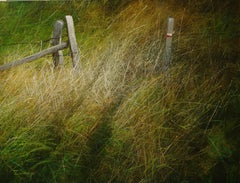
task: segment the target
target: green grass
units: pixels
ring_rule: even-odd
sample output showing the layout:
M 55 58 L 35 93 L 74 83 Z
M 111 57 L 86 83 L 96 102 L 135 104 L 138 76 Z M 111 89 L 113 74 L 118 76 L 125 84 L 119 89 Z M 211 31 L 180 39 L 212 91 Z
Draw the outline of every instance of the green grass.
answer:
M 155 1 L 129 1 L 125 3 L 117 0 L 115 4 L 109 1 L 58 3 L 54 2 L 12 3 L 7 12 L 4 4 L 0 4 L 1 13 L 4 18 L 0 21 L 8 22 L 1 34 L 1 40 L 5 43 L 43 39 L 51 37 L 52 23 L 66 14 L 72 14 L 75 21 L 76 32 L 81 52 L 81 60 L 84 68 L 79 72 L 72 70 L 70 55 L 65 55 L 65 67 L 53 69 L 51 57 L 44 57 L 33 63 L 26 64 L 0 73 L 0 180 L 4 182 L 218 182 L 223 181 L 231 183 L 238 182 L 240 177 L 238 147 L 240 142 L 238 133 L 239 103 L 239 65 L 236 55 L 237 48 L 231 45 L 232 38 L 228 36 L 234 26 L 227 26 L 229 22 L 227 17 L 231 17 L 224 8 L 228 5 L 219 6 L 206 2 L 195 4 L 190 2 L 177 6 L 173 2 Z M 173 46 L 173 63 L 168 73 L 162 73 L 160 68 L 163 60 L 166 25 L 166 19 L 170 15 L 176 18 L 175 32 Z M 27 45 L 23 47 L 1 48 L 1 63 L 5 63 L 33 53 L 40 48 Z M 23 38 L 19 34 L 27 28 L 31 33 Z M 227 33 L 211 35 L 214 29 Z M 16 27 L 14 34 L 9 37 L 8 30 Z M 12 20 L 10 15 L 16 12 L 18 16 Z M 209 5 L 207 9 L 202 9 L 203 5 Z M 212 12 L 210 5 L 217 10 Z

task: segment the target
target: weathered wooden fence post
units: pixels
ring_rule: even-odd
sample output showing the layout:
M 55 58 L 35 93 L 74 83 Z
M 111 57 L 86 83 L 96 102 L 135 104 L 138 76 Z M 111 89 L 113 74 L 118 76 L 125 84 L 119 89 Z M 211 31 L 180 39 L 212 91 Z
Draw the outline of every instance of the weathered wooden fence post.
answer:
M 171 63 L 171 59 L 172 43 L 172 38 L 174 31 L 174 18 L 170 18 L 169 16 L 168 21 L 167 27 L 166 42 L 166 47 L 165 58 L 163 62 L 163 68 L 162 68 L 164 72 L 168 70 L 169 70 Z
M 67 28 L 69 43 L 70 48 L 71 52 L 72 62 L 74 68 L 81 69 L 80 57 L 80 53 L 76 39 L 75 31 L 74 26 L 74 24 L 72 16 L 68 15 L 66 17 Z
M 53 31 L 53 35 L 51 43 L 54 46 L 60 44 L 61 44 L 62 38 L 62 31 L 64 24 L 65 23 L 61 20 L 59 20 L 55 22 Z M 58 50 L 57 52 L 53 53 L 53 62 L 55 67 L 57 67 L 59 65 L 63 65 L 64 63 L 63 53 L 62 50 Z

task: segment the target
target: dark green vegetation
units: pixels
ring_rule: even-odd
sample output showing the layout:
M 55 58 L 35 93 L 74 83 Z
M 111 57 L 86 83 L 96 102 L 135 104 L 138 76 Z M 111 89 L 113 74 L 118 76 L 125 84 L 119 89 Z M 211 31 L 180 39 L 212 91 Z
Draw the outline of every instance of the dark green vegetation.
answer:
M 75 21 L 76 32 L 81 52 L 83 69 L 80 73 L 72 72 L 68 51 L 65 51 L 65 68 L 53 70 L 51 57 L 45 57 L 33 63 L 17 67 L 0 73 L 0 182 L 202 182 L 223 182 L 234 183 L 240 182 L 240 127 L 239 123 L 240 113 L 240 90 L 239 39 L 239 3 L 232 1 L 180 1 L 149 0 L 141 1 L 134 0 L 124 1 L 112 1 L 31 2 L 0 3 L 0 63 L 12 61 L 40 50 L 40 41 L 50 39 L 53 24 L 55 20 L 64 18 L 65 14 L 71 14 Z M 173 48 L 173 63 L 168 75 L 157 70 L 163 58 L 167 16 L 173 16 L 176 20 Z M 29 44 L 17 45 L 8 45 L 19 42 Z M 49 43 L 44 41 L 43 48 L 48 47 Z

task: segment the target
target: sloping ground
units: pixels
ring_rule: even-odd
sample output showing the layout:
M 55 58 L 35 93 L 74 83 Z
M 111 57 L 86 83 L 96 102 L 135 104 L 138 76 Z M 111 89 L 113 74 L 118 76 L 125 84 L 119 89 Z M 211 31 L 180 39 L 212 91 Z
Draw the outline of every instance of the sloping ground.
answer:
M 81 19 L 83 22 L 76 22 L 76 29 L 82 53 L 83 70 L 79 73 L 71 70 L 70 60 L 67 59 L 65 68 L 53 70 L 51 61 L 48 57 L 41 59 L 36 64 L 28 64 L 0 73 L 0 177 L 3 182 L 221 182 L 238 182 L 240 178 L 239 167 L 239 120 L 239 80 L 239 65 L 236 46 L 232 44 L 233 35 L 229 35 L 233 27 L 228 21 L 234 15 L 219 11 L 224 7 L 211 4 L 215 9 L 201 8 L 209 3 L 202 2 L 198 4 L 184 3 L 177 6 L 173 3 L 156 1 L 133 1 L 123 5 L 117 4 L 106 4 L 94 2 L 87 4 L 71 3 L 75 19 Z M 161 72 L 160 67 L 163 59 L 166 19 L 169 15 L 176 17 L 173 64 L 168 74 Z

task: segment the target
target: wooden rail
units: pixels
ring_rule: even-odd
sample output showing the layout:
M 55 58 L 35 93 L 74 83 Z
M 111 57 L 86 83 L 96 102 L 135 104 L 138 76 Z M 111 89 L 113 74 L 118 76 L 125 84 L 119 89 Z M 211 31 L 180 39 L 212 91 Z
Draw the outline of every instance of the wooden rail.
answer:
M 61 50 L 68 47 L 68 43 L 64 43 L 54 46 L 42 51 L 30 56 L 24 58 L 19 60 L 8 63 L 4 65 L 0 66 L 0 71 L 2 71 L 19 65 L 30 62 L 37 59 L 47 55 L 55 52 L 59 50 Z

